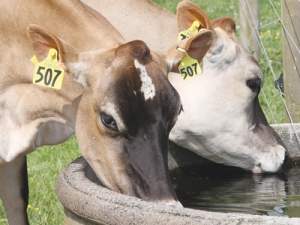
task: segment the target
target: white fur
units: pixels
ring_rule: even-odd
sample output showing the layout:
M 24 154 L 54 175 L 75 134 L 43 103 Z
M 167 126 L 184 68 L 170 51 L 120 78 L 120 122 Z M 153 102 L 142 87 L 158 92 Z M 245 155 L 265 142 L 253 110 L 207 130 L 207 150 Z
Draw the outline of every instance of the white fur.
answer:
M 142 82 L 141 91 L 144 95 L 145 100 L 152 99 L 154 98 L 155 94 L 155 87 L 153 83 L 151 77 L 149 77 L 149 76 L 144 65 L 140 64 L 136 58 L 134 62 L 136 68 L 140 70 L 140 77 Z

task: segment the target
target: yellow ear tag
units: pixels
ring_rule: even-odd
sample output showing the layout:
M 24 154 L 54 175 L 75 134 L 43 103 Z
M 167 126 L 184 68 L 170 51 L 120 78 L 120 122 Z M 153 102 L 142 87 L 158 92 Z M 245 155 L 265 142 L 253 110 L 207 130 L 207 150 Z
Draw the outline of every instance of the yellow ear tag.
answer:
M 188 55 L 186 55 L 181 61 L 178 67 L 180 73 L 183 79 L 185 80 L 202 73 L 201 67 L 200 66 L 202 63 L 202 61 L 200 65 L 197 60 L 192 58 Z
M 192 58 L 187 54 L 183 57 L 178 68 L 181 75 L 184 80 L 192 77 L 202 73 L 202 71 L 200 65 L 197 60 Z M 197 34 L 200 27 L 200 25 L 199 21 L 194 21 L 192 25 L 189 29 L 180 32 L 178 37 L 178 41 L 185 40 L 183 39 L 189 38 L 194 35 Z
M 187 38 L 189 38 L 194 35 L 198 33 L 200 26 L 200 25 L 199 21 L 194 21 L 190 28 L 184 31 L 182 31 L 180 32 L 178 37 L 178 41 L 183 40 Z
M 35 66 L 38 62 L 39 64 L 39 62 L 36 56 L 35 55 L 31 58 L 31 61 Z
M 35 68 L 33 78 L 33 83 L 39 85 L 51 88 L 60 89 L 61 89 L 64 74 L 64 70 L 59 64 L 57 60 L 57 51 L 54 49 L 50 49 L 47 58 L 41 62 L 38 62 L 38 61 L 35 55 L 31 58 L 31 62 L 35 63 Z

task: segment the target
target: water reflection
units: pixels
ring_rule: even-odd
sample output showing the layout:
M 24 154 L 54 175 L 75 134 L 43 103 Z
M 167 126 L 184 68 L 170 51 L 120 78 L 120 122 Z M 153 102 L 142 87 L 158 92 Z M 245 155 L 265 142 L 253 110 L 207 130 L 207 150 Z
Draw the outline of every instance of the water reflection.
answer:
M 173 179 L 176 193 L 183 206 L 190 208 L 212 211 L 225 212 L 238 212 L 250 214 L 277 216 L 300 217 L 300 168 L 291 168 L 280 174 L 276 175 L 254 175 L 244 172 L 232 170 L 203 175 L 197 174 L 180 176 Z

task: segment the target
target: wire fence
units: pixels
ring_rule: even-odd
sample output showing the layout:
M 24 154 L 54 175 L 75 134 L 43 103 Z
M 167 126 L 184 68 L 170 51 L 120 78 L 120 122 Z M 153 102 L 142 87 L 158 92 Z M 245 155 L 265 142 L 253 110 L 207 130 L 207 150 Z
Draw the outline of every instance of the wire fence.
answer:
M 288 107 L 285 99 L 284 94 L 283 86 L 276 75 L 272 62 L 272 58 L 270 58 L 269 54 L 268 49 L 265 45 L 262 33 L 262 29 L 269 31 L 269 27 L 273 26 L 274 24 L 279 25 L 288 40 L 291 45 L 290 47 L 295 49 L 298 56 L 294 56 L 300 58 L 299 40 L 296 35 L 296 40 L 293 38 L 284 21 L 281 16 L 281 13 L 276 5 L 276 4 L 280 4 L 280 1 L 272 0 L 268 0 L 268 3 L 275 17 L 269 19 L 269 21 L 263 24 L 260 22 L 258 17 L 254 15 L 256 9 L 253 9 L 249 0 L 243 0 L 246 5 L 246 9 L 250 15 L 248 18 L 251 25 L 251 34 L 248 38 L 248 42 L 250 42 L 254 37 L 259 46 L 260 50 L 268 67 L 274 83 L 274 87 L 278 90 L 278 94 L 277 98 L 280 98 L 281 103 L 284 107 L 285 112 L 291 124 L 291 126 L 296 137 L 298 144 L 300 144 L 300 140 L 298 135 L 294 126 L 294 122 Z M 265 89 L 262 89 L 262 95 L 267 107 L 271 120 L 271 122 L 277 124 L 278 122 L 274 113 L 270 100 L 267 96 Z M 296 24 L 298 25 L 294 25 L 295 29 L 300 29 L 300 24 Z M 282 0 L 282 4 L 288 4 L 286 0 Z M 247 11 L 243 11 L 239 13 L 247 14 Z M 243 44 L 247 46 L 251 43 L 244 43 Z M 245 7 L 243 8 L 240 7 L 240 9 L 245 10 Z M 275 45 L 276 46 L 280 47 L 283 45 Z M 297 0 L 299 5 L 300 5 L 300 1 Z M 280 43 L 282 41 L 280 37 Z M 296 68 L 296 65 L 293 66 Z
M 300 0 L 259 0 L 259 18 L 258 20 L 251 8 L 251 3 L 256 0 L 231 0 L 227 1 L 213 0 L 208 1 L 198 0 L 190 0 L 202 8 L 208 15 L 210 19 L 213 19 L 226 16 L 232 17 L 235 21 L 237 26 L 237 35 L 239 40 L 241 40 L 241 24 L 240 15 L 246 13 L 240 10 L 240 3 L 246 4 L 245 9 L 249 10 L 250 13 L 247 19 L 252 25 L 250 35 L 248 36 L 249 40 L 254 38 L 258 44 L 260 51 L 260 57 L 258 61 L 264 75 L 264 84 L 259 97 L 260 103 L 268 121 L 271 124 L 278 124 L 285 123 L 288 119 L 296 136 L 300 145 L 299 138 L 293 126 L 294 122 L 286 102 L 286 97 L 284 94 L 285 91 L 281 82 L 283 79 L 282 75 L 284 70 L 283 65 L 283 54 L 282 47 L 284 32 L 287 31 L 286 35 L 289 39 L 293 39 L 291 34 L 288 32 L 287 27 L 284 23 L 281 17 L 281 4 L 292 1 L 296 4 L 300 5 Z M 181 0 L 153 0 L 153 1 L 174 13 L 176 13 L 176 6 Z M 299 52 L 299 40 L 294 39 L 291 45 Z M 299 25 L 295 27 L 300 30 L 300 25 Z M 243 45 L 248 45 L 248 43 L 243 43 Z M 300 104 L 299 106 L 299 115 L 300 113 Z M 299 85 L 299 92 L 300 90 L 300 83 Z M 300 15 L 300 9 L 298 13 Z
M 274 123 L 275 124 L 283 122 L 284 115 L 282 114 L 277 115 L 274 109 L 273 109 L 275 105 L 277 109 L 281 107 L 281 113 L 284 110 L 282 104 L 284 105 L 284 101 L 282 88 L 278 85 L 276 87 L 272 84 L 277 80 L 277 75 L 283 70 L 281 61 L 282 55 L 282 51 L 279 52 L 279 58 L 276 60 L 273 59 L 274 56 L 270 53 L 271 56 L 269 56 L 269 50 L 276 47 L 281 47 L 280 43 L 282 39 L 275 40 L 270 40 L 269 36 L 275 36 L 272 34 L 280 29 L 278 25 L 278 15 L 276 7 L 269 8 L 267 3 L 261 4 L 261 6 L 258 11 L 273 10 L 273 12 L 268 12 L 269 18 L 264 19 L 260 20 L 261 13 L 259 12 L 257 17 L 257 9 L 253 7 L 253 0 L 241 0 L 240 3 L 246 5 L 243 7 L 239 7 L 240 11 L 239 10 L 240 18 L 246 15 L 246 20 L 250 29 L 250 35 L 248 35 L 248 39 L 243 38 L 243 45 L 246 46 L 256 45 L 261 49 L 255 51 L 259 51 L 263 58 L 261 60 L 256 57 L 256 59 L 260 62 L 263 72 L 264 72 L 265 82 L 264 88 L 262 89 L 260 99 L 265 112 L 270 123 Z M 279 66 L 276 73 L 273 65 L 276 61 Z M 271 92 L 274 92 L 274 88 L 278 88 L 279 88 L 275 95 L 270 95 Z M 271 41 L 273 46 L 267 47 L 265 43 L 269 43 Z M 272 103 L 271 101 L 275 96 L 276 101 Z M 276 4 L 281 4 L 278 0 Z
M 259 0 L 260 10 L 260 20 L 255 21 L 255 16 L 250 14 L 248 20 L 253 24 L 249 38 L 250 39 L 254 36 L 258 38 L 257 42 L 258 42 L 261 49 L 262 55 L 259 61 L 260 66 L 264 75 L 264 83 L 262 91 L 259 97 L 260 103 L 269 123 L 273 124 L 284 123 L 285 121 L 285 107 L 282 98 L 283 91 L 276 89 L 273 82 L 279 77 L 283 70 L 282 59 L 282 41 L 281 26 L 277 14 L 280 15 L 281 0 L 272 0 L 272 4 L 270 4 L 269 0 Z M 232 17 L 236 21 L 237 35 L 240 41 L 241 39 L 240 15 L 245 13 L 240 11 L 240 3 L 241 1 L 246 4 L 255 0 L 234 0 L 226 1 L 212 0 L 208 1 L 198 0 L 190 0 L 192 1 L 203 9 L 208 15 L 210 19 L 213 19 L 226 16 Z M 174 13 L 176 13 L 176 6 L 182 0 L 171 0 L 166 2 L 165 0 L 153 0 Z

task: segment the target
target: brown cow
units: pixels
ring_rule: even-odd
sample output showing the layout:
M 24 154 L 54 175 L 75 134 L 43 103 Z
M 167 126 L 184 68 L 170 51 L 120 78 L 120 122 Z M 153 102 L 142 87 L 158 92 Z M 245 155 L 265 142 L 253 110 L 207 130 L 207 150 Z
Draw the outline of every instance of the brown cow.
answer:
M 26 154 L 35 150 L 42 145 L 53 145 L 65 141 L 76 131 L 79 148 L 103 184 L 114 191 L 152 201 L 160 201 L 167 204 L 180 205 L 173 191 L 167 168 L 167 151 L 168 135 L 176 120 L 181 108 L 179 95 L 169 82 L 166 75 L 186 54 L 178 49 L 184 49 L 195 57 L 198 51 L 206 51 L 211 41 L 211 31 L 206 31 L 189 39 L 170 45 L 166 51 L 158 52 L 151 51 L 143 41 L 125 42 L 123 38 L 105 18 L 98 14 L 94 14 L 89 7 L 77 0 L 11 0 L 0 3 L 0 49 L 2 53 L 0 57 L 0 107 L 0 193 L 10 225 L 28 224 L 26 212 L 28 201 L 28 192 L 26 162 Z

